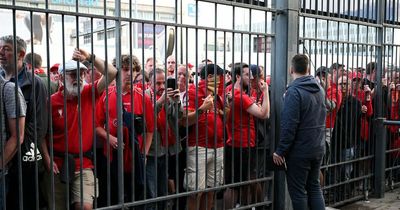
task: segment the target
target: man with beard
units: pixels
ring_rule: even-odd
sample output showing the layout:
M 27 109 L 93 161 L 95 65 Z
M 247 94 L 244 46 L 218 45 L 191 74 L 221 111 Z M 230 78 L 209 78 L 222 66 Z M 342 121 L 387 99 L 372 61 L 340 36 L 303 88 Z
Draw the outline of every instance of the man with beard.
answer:
M 228 137 L 225 155 L 225 184 L 231 184 L 246 181 L 257 178 L 255 157 L 256 153 L 256 138 L 254 121 L 254 117 L 261 119 L 265 119 L 269 117 L 269 100 L 268 85 L 262 80 L 257 84 L 263 95 L 262 106 L 257 105 L 256 101 L 251 98 L 248 93 L 249 89 L 250 81 L 253 77 L 248 65 L 243 63 L 237 63 L 233 65 L 232 72 L 234 72 L 233 82 L 233 90 L 229 92 L 231 96 L 230 112 L 228 116 Z M 257 188 L 256 184 L 251 186 L 244 186 L 240 188 L 241 196 L 239 197 L 244 198 L 243 203 L 247 205 L 256 200 L 256 196 Z M 224 199 L 225 207 L 229 209 L 234 208 L 237 201 L 239 192 L 237 188 L 225 190 Z
M 175 167 L 168 163 L 168 173 L 167 170 L 167 159 L 171 162 L 175 159 L 175 155 L 179 154 L 181 148 L 179 142 L 176 141 L 176 137 L 177 129 L 174 130 L 177 121 L 178 113 L 180 109 L 179 100 L 179 90 L 174 90 L 170 88 L 165 89 L 165 71 L 159 68 L 157 68 L 149 73 L 150 78 L 149 83 L 150 88 L 145 92 L 150 96 L 151 100 L 155 105 L 154 109 L 157 116 L 156 121 L 156 135 L 153 135 L 153 140 L 148 154 L 147 155 L 147 166 L 146 170 L 148 191 L 148 198 L 154 198 L 166 195 L 168 187 L 167 183 L 167 179 L 171 174 L 171 169 L 175 171 Z M 153 204 L 148 205 L 146 209 L 165 209 L 165 201 L 163 201 L 158 203 L 157 207 Z
M 46 86 L 39 77 L 28 72 L 27 66 L 23 61 L 27 47 L 25 41 L 17 36 L 9 35 L 0 37 L 0 63 L 4 71 L 1 71 L 2 76 L 7 80 L 18 84 L 24 96 L 27 105 L 24 134 L 24 144 L 29 145 L 29 149 L 33 149 L 32 144 L 36 147 L 44 140 L 47 132 L 48 121 L 47 100 L 48 94 Z M 41 190 L 36 187 L 34 179 L 40 181 L 42 174 L 35 174 L 35 167 L 23 167 L 27 164 L 22 163 L 32 164 L 29 161 L 37 161 L 42 158 L 40 152 L 36 148 L 37 154 L 36 159 L 19 162 L 17 158 L 12 159 L 14 163 L 9 170 L 9 183 L 11 187 L 7 196 L 7 209 L 18 209 L 20 204 L 19 197 L 23 196 L 22 209 L 36 209 L 39 198 L 38 194 Z M 22 184 L 19 180 L 19 164 L 22 168 Z M 19 194 L 19 186 L 22 185 L 22 189 L 23 195 Z M 27 154 L 20 153 L 21 158 L 27 157 Z M 15 52 L 17 58 L 13 57 Z M 14 58 L 18 62 L 14 63 Z M 15 40 L 16 45 L 13 44 Z M 13 156 L 18 157 L 19 155 Z
M 132 113 L 136 116 L 143 116 L 145 135 L 136 135 L 142 154 L 148 154 L 152 141 L 154 125 L 153 124 L 153 110 L 150 98 L 143 94 L 143 90 L 137 87 L 134 83 L 134 79 L 139 73 L 141 69 L 140 63 L 135 55 L 121 55 L 121 84 L 123 109 L 128 113 Z M 118 143 L 117 135 L 118 129 L 117 116 L 118 112 L 117 107 L 117 88 L 112 86 L 101 96 L 97 105 L 96 116 L 96 133 L 104 143 L 103 155 L 106 159 L 109 151 L 110 171 L 118 174 L 118 155 L 117 157 Z M 132 174 L 132 165 L 135 164 L 133 153 L 133 142 L 129 137 L 128 129 L 124 127 L 123 147 L 124 158 L 123 162 L 124 184 L 124 197 L 127 202 L 132 201 L 132 195 L 135 195 L 135 200 L 143 199 L 143 189 L 144 183 L 138 184 L 138 171 L 135 177 L 135 189 L 132 189 L 132 177 L 136 174 Z M 118 176 L 114 175 L 110 177 L 110 195 L 112 205 L 118 204 L 119 199 L 118 194 Z M 100 189 L 108 184 L 106 179 Z M 114 59 L 112 64 L 116 65 L 116 59 Z M 108 135 L 106 128 L 110 129 Z M 106 114 L 108 111 L 108 120 Z M 108 173 L 105 169 L 103 172 Z M 107 174 L 102 175 L 107 177 Z
M 49 208 L 54 209 L 65 209 L 72 204 L 75 209 L 80 209 L 89 210 L 93 208 L 93 200 L 95 197 L 94 187 L 95 183 L 93 171 L 93 164 L 89 154 L 92 150 L 93 138 L 93 120 L 92 116 L 95 105 L 92 99 L 93 94 L 92 89 L 94 89 L 95 98 L 98 98 L 103 91 L 115 78 L 117 71 L 111 64 L 107 64 L 101 59 L 81 49 L 76 49 L 73 54 L 73 60 L 66 61 L 64 65 L 59 66 L 59 71 L 61 86 L 57 92 L 51 96 L 53 141 L 53 145 L 50 145 L 50 138 L 42 144 L 43 148 L 45 166 L 48 173 L 47 192 Z M 85 60 L 92 62 L 99 72 L 104 75 L 107 74 L 108 80 L 104 76 L 92 84 L 84 86 L 83 81 L 85 72 L 88 68 L 80 62 Z M 54 173 L 54 194 L 50 194 L 51 192 L 50 173 Z M 54 160 L 50 156 L 46 146 L 53 146 L 54 156 Z M 68 172 L 64 167 L 68 161 Z M 68 183 L 70 192 L 66 191 Z M 82 160 L 80 158 L 80 151 L 83 155 Z M 67 201 L 67 193 L 71 193 Z M 74 171 L 71 178 L 70 170 Z M 61 175 L 66 173 L 65 177 Z

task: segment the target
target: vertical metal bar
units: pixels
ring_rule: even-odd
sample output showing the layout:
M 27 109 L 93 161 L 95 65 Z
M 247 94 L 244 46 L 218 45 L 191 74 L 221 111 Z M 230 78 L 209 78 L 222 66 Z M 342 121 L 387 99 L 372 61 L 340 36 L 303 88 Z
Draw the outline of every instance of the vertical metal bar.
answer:
M 65 26 L 65 17 L 66 16 L 62 15 L 62 49 L 63 55 L 62 60 L 62 64 L 64 67 L 66 62 L 65 60 L 66 56 L 65 55 L 65 38 L 64 34 Z M 69 140 L 68 131 L 68 124 L 67 118 L 64 118 L 65 132 L 64 130 L 65 140 L 65 145 L 66 151 L 65 149 L 65 154 L 68 154 L 69 147 L 68 138 Z M 69 197 L 70 186 L 68 185 L 66 185 L 66 192 L 65 190 L 66 196 L 66 201 L 65 205 L 67 206 L 67 210 L 69 209 Z M 66 104 L 67 104 L 67 99 L 65 95 L 64 94 L 63 101 L 63 105 L 64 103 L 63 110 L 64 108 L 63 113 L 65 113 L 64 117 L 65 116 L 68 116 Z M 65 75 L 66 77 L 66 71 L 63 71 L 63 84 L 66 84 L 66 80 Z M 66 168 L 66 172 L 68 175 L 70 169 L 69 168 L 67 164 Z
M 189 160 L 188 159 L 188 140 L 189 130 L 189 126 L 185 126 L 185 134 L 186 138 L 185 143 L 185 148 L 184 152 L 186 153 L 185 156 L 185 160 Z M 183 100 L 181 103 L 187 105 L 187 97 L 188 93 L 189 81 L 190 76 L 188 74 L 186 80 L 186 84 L 185 91 L 186 97 L 183 97 L 184 102 Z M 188 34 L 189 28 L 186 28 L 186 51 L 186 62 L 188 62 L 188 46 L 189 40 L 188 42 L 189 36 L 189 32 Z M 184 110 L 184 115 L 187 116 L 188 114 L 188 110 L 186 107 Z M 188 179 L 188 173 L 184 173 L 184 175 L 185 177 L 182 177 L 182 179 L 186 178 L 187 181 Z M 188 195 L 185 200 L 186 206 L 188 202 Z M 185 125 L 188 125 L 188 118 L 186 118 L 186 120 Z M 196 62 L 195 68 L 198 68 Z M 197 74 L 195 74 L 196 79 L 197 78 Z M 197 69 L 194 70 L 197 72 Z M 185 168 L 186 166 L 187 164 L 185 164 Z M 188 162 L 186 161 L 185 161 L 185 163 Z M 184 189 L 186 189 L 185 186 Z M 186 208 L 184 207 L 183 207 L 181 208 Z
M 198 33 L 198 28 L 196 28 L 195 31 L 195 61 L 196 65 L 194 66 L 198 67 L 199 63 L 198 62 L 198 53 L 199 49 L 198 45 L 199 45 L 198 39 L 199 37 Z M 199 106 L 198 94 L 199 88 L 197 84 L 195 87 L 195 107 L 198 108 Z M 199 11 L 198 13 L 199 8 L 199 4 L 198 0 L 196 0 L 196 12 L 195 25 L 198 26 L 198 17 Z M 196 138 L 196 145 L 198 145 L 199 141 L 198 137 L 199 135 L 199 126 L 196 122 L 195 128 Z M 195 171 L 199 172 L 198 161 L 198 150 L 196 146 L 196 153 L 195 151 L 196 156 L 195 167 L 196 168 Z M 197 191 L 199 185 L 198 180 L 199 176 L 197 172 L 196 174 L 196 179 L 195 188 Z M 196 199 L 196 208 L 198 209 L 200 205 L 198 199 Z M 199 116 L 197 112 L 196 114 L 196 120 L 198 123 L 199 118 Z M 196 76 L 196 82 L 194 83 L 198 84 L 198 76 Z
M 279 130 L 280 116 L 282 101 L 282 97 L 285 90 L 288 79 L 288 74 L 287 70 L 290 66 L 290 60 L 297 53 L 298 43 L 299 4 L 295 1 L 283 1 L 275 0 L 276 7 L 284 9 L 284 13 L 277 16 L 274 26 L 275 28 L 275 44 L 280 42 L 280 47 L 274 47 L 275 53 L 275 60 L 274 58 L 275 65 L 272 69 L 272 80 L 274 83 L 272 94 L 273 104 L 271 111 L 271 129 L 272 131 L 271 136 L 275 143 L 279 143 Z M 289 198 L 286 187 L 285 174 L 282 172 L 274 172 L 274 179 L 275 181 L 274 186 L 274 205 L 275 209 L 284 210 L 287 203 L 290 206 Z
M 99 166 L 97 164 L 97 140 L 98 140 L 96 132 L 96 125 L 97 124 L 93 123 L 92 127 L 93 137 L 93 152 L 94 172 L 94 178 L 95 176 L 94 183 L 94 187 L 95 197 L 93 205 L 96 209 L 98 204 L 97 198 L 99 197 L 99 193 L 97 193 L 99 190 L 99 183 L 97 177 L 99 177 L 98 174 L 98 170 L 97 170 Z M 95 117 L 96 111 L 96 94 L 95 96 L 96 91 L 96 87 L 93 85 L 92 88 L 91 93 L 93 107 L 92 118 L 92 122 L 97 122 Z M 93 18 L 90 18 L 90 27 L 91 52 L 92 56 L 94 53 L 93 30 Z M 94 71 L 95 73 L 93 61 L 90 65 L 91 65 L 91 84 L 95 84 L 94 77 Z
M 49 134 L 48 137 L 50 148 L 48 148 L 50 151 L 50 169 L 54 168 L 53 167 L 53 128 L 52 115 L 50 114 L 48 116 L 48 120 L 49 124 L 48 129 Z M 47 36 L 46 43 L 46 47 L 47 67 L 50 67 L 50 33 L 49 24 L 50 26 L 49 19 L 49 13 L 46 13 L 46 38 Z M 50 173 L 50 192 L 51 198 L 46 198 L 51 200 L 51 202 L 50 206 L 47 206 L 51 209 L 55 209 L 54 194 L 54 173 Z M 51 82 L 52 81 L 48 80 L 47 87 L 49 87 L 49 89 L 47 97 L 50 99 L 51 97 L 51 93 L 50 89 L 51 85 L 50 86 Z M 49 112 L 47 113 L 52 113 L 52 107 L 50 101 L 51 100 L 47 100 L 50 102 L 47 105 Z M 48 0 L 45 0 L 45 9 L 47 10 L 49 9 Z M 47 75 L 50 75 L 50 68 L 47 68 Z M 46 142 L 46 139 L 41 140 Z
M 233 71 L 232 74 L 232 78 L 237 78 L 236 77 L 235 68 L 235 42 L 235 37 L 236 33 L 234 31 L 232 34 L 232 60 L 231 64 L 232 66 L 231 70 Z M 230 116 L 231 118 L 231 122 L 232 127 L 230 132 L 233 133 L 234 133 L 234 126 L 233 128 L 234 122 L 234 118 L 235 108 L 236 108 L 234 103 L 230 103 L 232 104 Z M 233 30 L 237 29 L 235 27 L 236 8 L 237 7 L 233 6 L 232 21 L 232 28 Z M 234 164 L 232 164 L 231 167 L 232 168 L 226 169 L 231 171 L 230 176 L 231 174 L 230 180 L 231 178 L 233 184 L 234 179 Z M 232 152 L 232 153 L 230 157 L 226 157 L 231 158 L 231 160 L 234 160 L 234 156 L 233 145 L 229 145 L 227 146 Z M 230 137 L 232 138 L 231 141 L 234 142 L 235 140 L 235 136 L 233 135 Z M 232 204 L 229 205 L 234 206 L 236 201 L 235 202 L 232 198 Z M 232 88 L 231 93 L 232 97 L 234 93 L 234 88 Z M 234 86 L 234 83 L 235 79 L 232 82 L 232 86 Z
M 217 30 L 214 30 L 214 59 L 215 64 L 218 64 L 217 53 L 217 51 L 219 51 L 218 47 L 217 34 Z M 214 4 L 214 27 L 216 28 L 218 27 L 217 4 Z M 214 169 L 214 174 L 217 174 L 217 149 L 214 149 L 214 157 L 213 162 L 214 160 L 214 166 L 213 171 Z M 214 205 L 216 210 L 218 209 L 216 204 L 217 198 L 217 193 L 214 193 L 213 198 Z M 213 187 L 217 186 L 217 176 L 214 176 L 214 178 L 213 183 L 214 183 Z M 217 140 L 217 135 L 214 135 L 214 146 L 216 147 L 218 139 Z M 220 129 L 217 127 L 216 119 L 214 122 L 214 130 Z M 224 96 L 221 96 L 217 93 L 215 93 L 215 96 L 218 97 L 223 97 L 224 99 Z M 222 107 L 224 114 L 225 116 L 225 106 Z M 216 114 L 215 115 L 214 117 L 218 117 L 218 114 Z M 217 113 L 216 109 L 216 105 L 215 107 L 215 113 L 216 113 Z M 223 93 L 226 91 L 222 90 L 222 94 Z M 224 74 L 222 76 L 224 77 L 225 75 L 225 71 Z M 225 82 L 224 78 L 223 80 L 221 80 Z M 216 81 L 215 79 L 215 83 L 216 85 Z M 224 66 L 223 69 L 225 69 Z M 216 72 L 215 69 L 214 72 Z M 214 88 L 217 89 L 217 87 Z
M 118 174 L 119 178 L 118 180 L 118 184 L 119 192 L 118 190 L 119 200 L 119 204 L 124 203 L 124 196 L 123 161 L 123 131 L 122 110 L 123 108 L 122 103 L 121 74 L 117 74 L 116 78 L 117 96 L 117 118 L 118 126 L 117 130 L 118 144 L 117 142 L 118 148 Z M 121 57 L 121 1 L 115 1 L 115 16 L 119 19 L 115 21 L 115 32 L 116 66 L 121 67 L 120 59 Z M 105 35 L 108 33 L 105 29 Z M 107 40 L 107 36 L 105 36 L 105 40 Z M 107 73 L 107 68 L 106 71 Z
M 223 35 L 224 42 L 223 40 L 224 45 L 223 56 L 223 65 L 225 68 L 226 64 L 226 48 L 227 44 L 226 37 L 226 33 L 224 30 Z M 224 139 L 223 143 L 223 147 L 226 152 L 226 147 L 227 147 L 225 139 L 227 139 L 228 138 L 227 133 L 228 132 L 224 132 L 223 135 L 223 139 Z M 223 95 L 224 100 L 224 107 L 228 106 L 227 105 L 226 94 L 226 82 L 224 85 L 224 92 L 223 90 L 224 96 Z M 230 113 L 225 113 L 225 109 L 224 108 L 223 123 L 224 125 L 228 125 L 227 124 L 228 119 L 227 121 L 228 115 Z M 222 205 L 222 209 L 225 209 L 225 202 L 223 202 Z M 224 154 L 224 159 L 226 158 Z M 232 70 L 231 73 L 232 75 Z M 225 168 L 224 170 L 226 170 Z
M 30 14 L 30 22 L 31 34 L 30 32 L 31 38 L 31 52 L 32 56 L 30 61 L 32 65 L 30 74 L 32 74 L 32 78 L 35 78 L 35 69 L 37 64 L 33 61 L 34 59 L 34 54 L 33 33 L 33 13 L 32 11 L 28 14 Z M 33 114 L 34 128 L 33 132 L 34 141 L 35 145 L 39 145 L 37 143 L 37 123 L 36 102 L 32 104 L 34 110 Z M 34 171 L 35 193 L 35 197 L 36 201 L 40 200 L 39 199 L 38 192 L 39 183 L 38 185 L 38 167 L 37 162 L 35 162 Z M 32 79 L 32 96 L 35 100 L 36 98 L 36 80 Z M 35 202 L 35 208 L 39 210 L 39 203 Z M 35 148 L 34 152 L 34 156 L 36 159 L 37 155 L 37 151 Z M 15 77 L 18 78 L 18 76 Z
M 82 99 L 81 98 L 81 94 L 78 94 L 78 137 L 79 147 L 80 173 L 79 179 L 80 183 L 80 208 L 83 209 L 83 157 L 83 150 L 82 131 L 82 118 L 81 114 L 82 114 L 81 104 Z M 78 50 L 80 46 L 79 43 L 79 17 L 77 14 L 75 17 L 76 22 L 75 20 L 76 26 L 75 24 L 76 30 L 76 47 Z M 80 79 L 78 79 L 78 92 L 80 93 L 81 88 L 83 88 L 83 84 L 79 84 L 81 83 Z M 74 12 L 78 13 L 79 11 L 79 1 L 77 0 L 75 2 L 76 11 Z M 80 63 L 78 63 L 77 74 L 79 78 L 81 70 L 80 67 Z
M 105 109 L 107 110 L 105 113 L 106 118 L 105 122 L 106 138 L 106 151 L 107 167 L 106 171 L 107 183 L 107 206 L 111 205 L 111 176 L 111 149 L 109 145 L 110 145 L 110 131 L 109 122 L 110 118 L 109 109 L 109 91 L 107 87 L 105 90 L 106 95 L 105 100 Z M 106 31 L 106 24 L 105 20 L 103 20 L 104 26 L 103 25 L 104 33 L 105 46 L 107 46 Z M 116 57 L 116 67 L 117 69 L 121 69 L 119 64 L 118 57 Z M 108 55 L 107 50 L 105 48 L 105 56 L 107 59 Z M 105 76 L 106 81 L 108 81 L 108 76 L 106 73 Z M 104 14 L 106 13 L 106 9 L 104 9 Z
M 384 195 L 385 189 L 385 156 L 386 140 L 382 141 L 376 141 L 375 169 L 375 196 L 381 199 Z M 382 70 L 383 65 L 382 60 L 383 42 L 384 38 L 383 36 L 384 28 L 382 27 L 377 29 L 378 30 L 377 39 L 379 46 L 377 50 L 378 60 L 377 58 L 376 73 L 376 94 L 375 98 L 377 105 L 381 105 L 383 101 L 382 90 L 382 76 L 383 68 Z M 382 123 L 379 122 L 380 118 L 383 117 L 382 109 L 380 109 L 375 105 L 376 115 L 378 121 L 376 122 L 378 127 L 377 134 L 377 139 L 385 139 L 385 130 L 382 126 Z M 384 4 L 384 0 L 379 0 L 378 3 L 377 24 L 383 24 L 384 20 L 384 10 L 385 12 Z
M 16 36 L 17 38 L 16 31 L 16 11 L 17 10 L 13 9 L 13 46 L 14 52 L 13 52 L 14 70 L 15 72 L 13 77 L 18 78 L 17 59 L 17 45 Z M 20 210 L 24 209 L 23 208 L 23 191 L 22 168 L 21 164 L 22 162 L 21 153 L 19 152 L 18 155 L 18 165 L 18 176 L 19 174 L 18 180 L 19 184 L 18 188 L 19 200 L 19 206 Z M 16 79 L 15 84 L 16 91 L 19 86 L 18 79 Z M 21 151 L 21 145 L 18 140 L 18 151 L 20 151 Z M 15 94 L 16 99 L 18 98 L 17 95 L 17 90 Z M 17 133 L 19 133 L 19 127 L 17 127 Z M 13 0 L 13 5 L 15 5 L 15 0 Z
M 142 53 L 143 63 L 144 65 L 144 33 L 145 29 L 144 27 L 144 23 L 141 24 L 142 36 L 141 43 L 142 49 Z M 146 199 L 147 195 L 147 176 L 144 176 L 144 194 L 143 199 Z M 134 171 L 134 167 L 132 167 L 132 179 L 133 189 L 135 189 L 135 185 L 136 185 L 135 181 L 134 181 L 136 178 Z M 132 93 L 131 99 L 132 109 L 132 113 L 134 113 L 135 104 L 133 100 L 133 95 Z M 144 74 L 145 76 L 144 69 L 143 67 L 142 72 L 142 81 L 143 87 L 144 87 L 145 79 Z M 153 46 L 156 46 L 156 40 L 154 34 L 153 35 Z M 145 90 L 143 89 L 143 101 L 145 101 Z M 148 171 L 147 170 L 147 165 L 145 164 L 144 168 L 144 172 Z M 153 63 L 153 68 L 155 68 L 155 57 L 152 58 L 154 58 Z M 135 194 L 136 193 L 133 193 L 132 200 L 134 200 Z M 130 52 L 132 55 L 132 47 L 130 47 Z M 132 131 L 134 128 L 134 124 L 132 124 Z M 156 180 L 157 178 L 157 169 L 156 171 Z M 154 52 L 156 48 L 153 48 L 153 52 Z M 157 149 L 156 147 L 156 155 L 157 153 L 158 147 Z M 144 108 L 144 114 L 146 110 Z M 157 164 L 157 158 L 156 160 L 156 166 Z M 156 210 L 157 208 L 159 206 L 156 206 Z M 143 141 L 146 142 L 146 139 Z M 134 90 L 130 91 L 133 92 L 133 91 Z M 145 131 L 142 132 L 145 133 Z M 154 140 L 154 135 L 153 138 Z M 157 194 L 157 189 L 156 192 Z
M 205 68 L 209 69 L 208 68 L 207 66 L 208 64 L 208 31 L 206 28 L 205 33 Z M 208 155 L 208 148 L 210 143 L 208 137 L 209 137 L 208 130 L 207 128 L 206 130 L 205 137 L 206 141 L 205 156 L 205 160 L 207 160 Z M 205 72 L 207 72 L 205 77 L 206 85 L 208 85 L 208 71 Z M 206 125 L 204 125 L 208 128 L 209 121 L 207 117 L 206 119 Z M 207 165 L 207 161 L 205 163 L 205 170 L 207 174 L 208 169 Z M 206 196 L 205 203 L 206 207 L 208 203 L 208 196 Z M 209 182 L 208 181 L 208 178 L 206 174 L 205 179 L 205 183 Z M 214 78 L 214 87 L 215 85 L 215 77 L 216 79 L 215 71 L 213 76 Z M 209 93 L 207 87 L 205 91 L 207 96 Z M 214 115 L 214 121 L 215 119 L 215 113 Z M 201 202 L 201 198 L 200 201 Z M 199 204 L 201 205 L 201 203 Z M 215 124 L 215 121 L 214 122 Z

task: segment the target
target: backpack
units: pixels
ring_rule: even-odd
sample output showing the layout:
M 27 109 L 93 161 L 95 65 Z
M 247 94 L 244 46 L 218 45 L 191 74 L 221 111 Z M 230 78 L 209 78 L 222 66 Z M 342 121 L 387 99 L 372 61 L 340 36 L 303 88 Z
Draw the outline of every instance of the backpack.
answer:
M 39 146 L 35 143 L 34 139 L 28 138 L 27 137 L 26 133 L 25 131 L 24 140 L 20 146 L 21 146 L 21 148 L 19 152 L 21 156 L 21 161 L 22 173 L 27 175 L 28 176 L 34 173 L 36 165 L 39 169 L 42 169 L 42 160 L 43 160 L 41 152 L 39 150 Z M 27 102 L 26 118 L 25 122 L 27 122 L 29 117 L 31 117 L 29 109 L 30 110 L 35 102 L 32 98 L 30 93 L 29 98 L 25 98 L 26 104 Z M 11 160 L 13 168 L 12 166 L 9 173 L 13 173 L 18 174 L 18 170 L 19 160 L 18 155 L 15 155 L 13 159 Z M 4 96 L 4 88 L 3 90 L 3 98 Z
M 134 168 L 135 180 L 136 184 L 143 186 L 145 185 L 145 158 L 143 153 L 141 152 L 139 142 L 137 137 L 142 134 L 143 130 L 144 123 L 143 116 L 134 114 L 126 111 L 127 110 L 123 109 L 123 126 L 128 130 L 129 136 L 129 146 L 132 152 L 133 153 L 125 152 L 124 156 L 124 163 L 129 163 L 128 159 L 133 161 Z

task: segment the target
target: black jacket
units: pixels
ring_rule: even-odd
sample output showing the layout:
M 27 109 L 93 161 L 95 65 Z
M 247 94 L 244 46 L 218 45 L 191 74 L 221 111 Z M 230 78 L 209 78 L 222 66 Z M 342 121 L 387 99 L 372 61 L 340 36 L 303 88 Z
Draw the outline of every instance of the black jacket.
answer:
M 338 160 L 339 154 L 343 154 L 339 151 L 341 150 L 351 148 L 355 146 L 360 139 L 361 125 L 361 118 L 362 114 L 361 109 L 362 105 L 361 102 L 352 96 L 348 96 L 345 98 L 343 98 L 341 106 L 338 111 L 333 132 L 331 145 L 333 157 L 331 158 Z

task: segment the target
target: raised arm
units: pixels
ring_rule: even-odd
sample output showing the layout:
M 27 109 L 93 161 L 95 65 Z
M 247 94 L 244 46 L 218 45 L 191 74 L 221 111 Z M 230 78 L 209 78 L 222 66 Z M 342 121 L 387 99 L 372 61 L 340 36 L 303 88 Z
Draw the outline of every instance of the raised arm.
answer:
M 269 118 L 270 112 L 270 105 L 269 98 L 268 85 L 263 82 L 260 83 L 260 88 L 263 92 L 263 101 L 261 107 L 254 103 L 246 110 L 248 113 L 260 119 L 265 119 Z
M 103 92 L 115 78 L 117 73 L 117 69 L 112 65 L 108 63 L 107 63 L 102 59 L 97 57 L 93 54 L 91 54 L 81 49 L 76 49 L 73 54 L 73 59 L 75 60 L 82 61 L 86 60 L 94 64 L 94 67 L 103 75 L 99 80 L 97 86 L 97 90 L 99 94 Z M 107 73 L 107 82 L 105 76 Z

